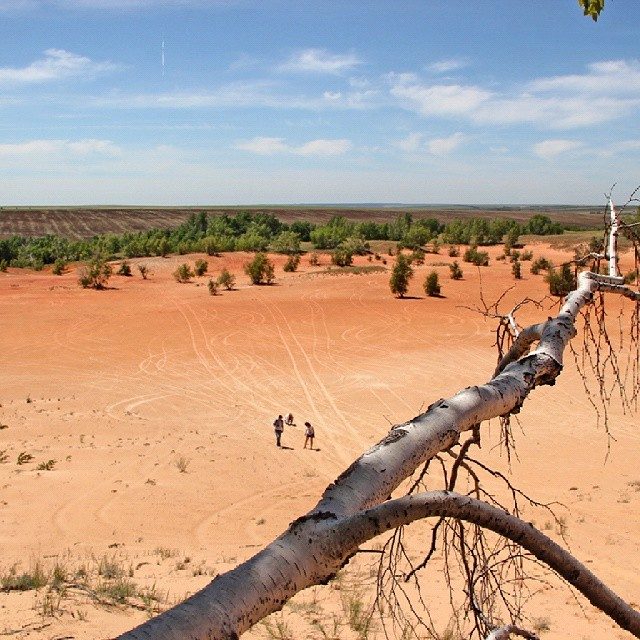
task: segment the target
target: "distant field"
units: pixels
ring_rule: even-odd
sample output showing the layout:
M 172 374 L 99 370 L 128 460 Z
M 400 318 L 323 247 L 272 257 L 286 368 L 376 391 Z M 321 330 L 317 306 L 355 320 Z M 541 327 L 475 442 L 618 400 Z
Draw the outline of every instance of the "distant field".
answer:
M 525 221 L 535 214 L 540 213 L 547 215 L 555 221 L 578 228 L 593 228 L 602 226 L 602 210 L 595 207 L 545 207 L 541 206 L 523 207 L 446 207 L 296 207 L 253 206 L 249 207 L 186 207 L 182 208 L 106 207 L 71 207 L 48 208 L 0 207 L 0 238 L 13 235 L 30 236 L 40 236 L 50 234 L 79 239 L 107 233 L 119 234 L 136 231 L 177 226 L 194 213 L 205 211 L 211 214 L 236 214 L 241 211 L 268 212 L 288 223 L 298 220 L 308 220 L 315 223 L 326 223 L 332 216 L 341 215 L 356 221 L 368 220 L 382 222 L 393 220 L 398 213 L 409 212 L 416 218 L 434 217 L 444 223 L 460 217 L 482 217 L 489 218 L 502 217 Z

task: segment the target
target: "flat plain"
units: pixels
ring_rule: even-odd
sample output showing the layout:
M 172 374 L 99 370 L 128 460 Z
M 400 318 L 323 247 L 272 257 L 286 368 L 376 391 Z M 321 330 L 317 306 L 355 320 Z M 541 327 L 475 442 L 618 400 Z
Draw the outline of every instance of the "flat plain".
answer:
M 494 323 L 475 309 L 507 290 L 504 310 L 526 296 L 542 300 L 548 287 L 524 265 L 524 280 L 514 281 L 509 264 L 494 260 L 503 247 L 495 247 L 490 267 L 479 269 L 463 263 L 464 279 L 449 280 L 449 256 L 431 254 L 416 271 L 407 300 L 395 299 L 388 290 L 389 271 L 340 272 L 330 269 L 327 255 L 313 268 L 304 257 L 297 273 L 283 273 L 283 256 L 276 256 L 276 284 L 252 287 L 241 269 L 249 254 L 132 259 L 134 277 L 113 276 L 106 291 L 83 290 L 77 285 L 77 264 L 62 275 L 10 268 L 0 275 L 0 434 L 0 450 L 7 458 L 0 466 L 0 575 L 32 573 L 38 565 L 50 577 L 57 565 L 65 587 L 57 591 L 49 588 L 0 593 L 0 635 L 15 638 L 110 638 L 144 620 L 149 613 L 178 601 L 260 549 L 316 503 L 323 489 L 364 450 L 386 435 L 390 425 L 408 420 L 436 400 L 489 379 L 495 364 Z M 560 525 L 541 509 L 527 508 L 523 514 L 555 539 L 564 533 L 572 551 L 628 601 L 640 603 L 640 487 L 638 415 L 624 414 L 613 402 L 610 412 L 611 441 L 597 421 L 570 355 L 556 386 L 535 389 L 514 426 L 518 456 L 507 462 L 497 422 L 484 425 L 481 459 L 508 474 L 514 483 L 541 502 L 557 501 Z M 347 615 L 356 597 L 367 603 L 375 577 L 372 556 L 353 563 L 336 583 L 301 594 L 267 625 L 258 625 L 247 637 L 362 637 Z M 540 584 L 528 605 L 532 625 L 548 639 L 630 637 L 554 578 Z M 237 289 L 209 296 L 206 276 L 181 285 L 171 275 L 179 263 L 205 257 L 214 278 L 225 266 L 237 275 Z M 425 593 L 443 638 L 450 620 L 440 572 L 435 569 L 426 573 Z M 275 447 L 272 423 L 276 415 L 292 411 L 296 425 L 285 429 L 283 450 Z M 431 269 L 439 271 L 443 298 L 427 298 L 420 286 Z M 547 317 L 555 304 L 547 299 L 542 310 L 527 305 L 518 317 L 521 324 Z M 540 243 L 526 247 L 559 263 L 570 255 Z M 303 450 L 303 421 L 315 424 L 317 451 Z M 411 548 L 417 555 L 428 547 L 428 531 L 417 527 Z M 628 301 L 612 300 L 611 315 L 631 311 Z M 383 638 L 382 627 L 374 620 L 365 637 Z M 150 267 L 147 281 L 138 276 L 137 263 Z M 360 257 L 359 266 L 385 266 Z M 18 465 L 22 452 L 34 457 Z

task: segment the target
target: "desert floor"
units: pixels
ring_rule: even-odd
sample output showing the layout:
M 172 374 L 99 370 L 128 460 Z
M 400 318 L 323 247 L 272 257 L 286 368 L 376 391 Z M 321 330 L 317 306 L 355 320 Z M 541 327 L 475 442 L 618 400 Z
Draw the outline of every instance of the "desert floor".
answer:
M 7 458 L 0 466 L 0 577 L 43 569 L 50 584 L 37 590 L 0 592 L 0 636 L 19 638 L 108 638 L 145 620 L 149 610 L 168 607 L 251 555 L 314 505 L 323 490 L 359 454 L 386 434 L 390 424 L 409 420 L 435 400 L 489 379 L 495 364 L 494 322 L 472 309 L 493 301 L 510 286 L 502 311 L 524 297 L 543 298 L 548 287 L 524 265 L 524 280 L 514 281 L 508 263 L 494 261 L 481 271 L 463 262 L 464 280 L 450 281 L 445 251 L 416 268 L 408 299 L 394 299 L 388 289 L 389 272 L 327 274 L 328 257 L 316 268 L 303 259 L 298 273 L 283 273 L 283 258 L 275 256 L 277 281 L 273 286 L 251 286 L 242 271 L 246 253 L 209 258 L 209 275 L 217 276 L 224 265 L 237 274 L 237 289 L 209 296 L 206 276 L 181 285 L 171 275 L 178 264 L 202 255 L 132 260 L 133 277 L 113 276 L 106 291 L 82 290 L 74 267 L 62 276 L 14 269 L 0 275 L 0 426 L 0 451 Z M 483 425 L 482 459 L 507 473 L 518 486 L 541 502 L 558 501 L 559 524 L 541 509 L 525 508 L 525 515 L 555 539 L 563 528 L 572 551 L 629 602 L 640 603 L 640 419 L 611 404 L 609 440 L 582 388 L 571 354 L 567 354 L 566 368 L 555 386 L 535 389 L 514 426 L 518 452 L 509 469 L 497 422 Z M 364 557 L 335 584 L 303 593 L 268 625 L 258 625 L 247 637 L 364 637 L 347 623 L 354 601 L 366 601 L 375 572 Z M 547 639 L 631 637 L 553 578 L 528 604 L 531 625 Z M 426 573 L 427 595 L 443 636 L 449 620 L 446 597 Z M 277 414 L 294 413 L 296 425 L 285 429 L 283 450 L 275 447 L 272 423 Z M 421 287 L 426 275 L 434 267 L 440 274 L 443 298 L 426 298 Z M 317 451 L 303 450 L 303 421 L 315 424 Z M 517 318 L 523 323 L 547 317 L 550 301 L 542 311 L 527 305 Z M 533 252 L 560 262 L 563 256 L 543 245 L 532 245 Z M 629 317 L 630 302 L 613 299 L 609 308 L 614 321 L 622 307 Z M 114 584 L 130 604 L 112 605 Z M 54 567 L 66 589 L 50 589 Z M 367 631 L 369 638 L 384 637 L 376 621 Z M 143 281 L 135 265 L 147 263 L 151 275 Z M 428 536 L 418 531 L 415 546 L 427 549 Z M 23 452 L 34 457 L 23 464 L 16 463 Z M 52 459 L 50 470 L 36 468 Z

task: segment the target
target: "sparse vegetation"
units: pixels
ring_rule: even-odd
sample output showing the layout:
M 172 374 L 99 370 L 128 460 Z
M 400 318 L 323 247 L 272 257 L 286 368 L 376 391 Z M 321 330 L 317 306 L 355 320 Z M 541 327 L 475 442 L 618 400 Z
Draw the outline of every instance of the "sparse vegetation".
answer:
M 186 473 L 189 465 L 190 464 L 190 460 L 181 454 L 175 461 L 175 465 L 180 473 Z
M 26 464 L 33 460 L 33 455 L 30 454 L 24 451 L 20 453 L 19 454 L 17 458 L 17 464 L 20 465 Z
M 57 258 L 54 263 L 52 269 L 52 273 L 55 275 L 61 275 L 65 272 L 67 264 L 63 258 Z
M 79 275 L 79 284 L 84 288 L 91 288 L 99 290 L 105 288 L 112 274 L 112 267 L 102 256 L 98 254 L 86 265 L 81 268 Z
M 520 260 L 515 260 L 512 265 L 512 273 L 515 279 L 517 280 L 522 279 L 521 264 Z
M 274 267 L 273 263 L 270 261 L 266 253 L 260 252 L 254 256 L 253 260 L 246 264 L 244 268 L 245 273 L 249 276 L 251 283 L 255 285 L 268 284 L 272 284 L 275 278 Z
M 117 272 L 117 275 L 124 276 L 128 277 L 132 275 L 131 267 L 129 262 L 127 260 L 123 260 L 125 261 L 122 261 Z
M 143 279 L 147 279 L 149 271 L 147 265 L 143 264 L 138 264 L 138 268 L 139 272 Z
M 571 268 L 570 264 L 566 263 L 561 266 L 560 271 L 551 268 L 545 277 L 545 281 L 549 284 L 549 290 L 551 295 L 562 297 L 566 296 L 571 290 L 575 289 L 576 285 L 576 278 Z
M 235 285 L 235 276 L 229 272 L 227 268 L 223 268 L 217 280 L 218 285 L 222 286 L 227 290 L 232 290 Z
M 173 275 L 176 281 L 180 283 L 186 283 L 190 281 L 190 279 L 194 277 L 194 273 L 190 267 L 187 263 L 181 263 L 174 272 Z
M 540 271 L 548 271 L 553 268 L 553 264 L 545 257 L 541 256 L 532 262 L 530 269 L 530 272 L 534 275 L 540 274 Z
M 208 270 L 208 262 L 205 260 L 200 258 L 195 260 L 194 270 L 195 276 L 200 277 L 206 274 Z
M 300 260 L 300 254 L 294 254 L 289 256 L 282 269 L 286 272 L 295 272 L 299 266 Z
M 471 263 L 477 266 L 489 266 L 489 256 L 487 252 L 478 250 L 476 245 L 472 245 L 463 253 L 463 261 Z
M 49 471 L 53 470 L 56 463 L 56 460 L 52 459 L 48 460 L 49 461 L 39 463 L 36 468 L 37 470 L 42 471 Z
M 217 295 L 218 289 L 218 283 L 212 279 L 210 278 L 207 285 L 208 287 L 209 294 L 213 296 Z

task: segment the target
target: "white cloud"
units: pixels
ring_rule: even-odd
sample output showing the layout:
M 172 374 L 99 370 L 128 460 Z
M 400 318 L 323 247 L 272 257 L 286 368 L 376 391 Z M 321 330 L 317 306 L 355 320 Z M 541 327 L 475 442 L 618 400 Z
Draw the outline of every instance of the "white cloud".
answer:
M 391 88 L 391 94 L 400 99 L 424 116 L 447 116 L 467 114 L 471 115 L 482 105 L 491 99 L 493 93 L 474 86 L 464 86 L 456 84 L 448 85 L 425 85 L 418 83 L 401 81 Z
M 49 49 L 44 52 L 44 58 L 37 60 L 23 68 L 0 67 L 0 83 L 39 83 L 65 79 L 82 77 L 89 78 L 104 72 L 114 70 L 117 66 L 108 62 L 97 63 L 86 57 L 60 49 Z
M 360 59 L 353 53 L 345 54 L 333 54 L 323 49 L 310 48 L 295 53 L 284 63 L 279 66 L 277 70 L 289 72 L 305 72 L 331 74 L 339 74 L 355 67 L 361 63 Z
M 625 95 L 640 95 L 640 62 L 636 60 L 613 60 L 592 63 L 587 66 L 587 73 L 581 74 L 573 74 L 539 79 L 532 82 L 528 88 L 532 91 L 538 92 L 557 91 L 563 93 L 584 93 L 606 95 L 612 92 Z
M 582 143 L 573 140 L 563 139 L 549 139 L 536 144 L 533 148 L 535 154 L 542 158 L 549 160 L 561 154 L 572 150 L 582 146 Z
M 299 146 L 287 144 L 283 138 L 267 137 L 256 137 L 249 140 L 241 141 L 235 144 L 236 148 L 261 155 L 272 155 L 280 153 L 287 153 L 305 156 L 332 156 L 341 155 L 352 149 L 352 144 L 349 140 L 343 139 L 318 139 L 310 141 Z
M 461 132 L 457 132 L 445 138 L 434 138 L 428 141 L 428 148 L 431 153 L 435 155 L 445 155 L 450 153 L 462 144 L 467 139 Z
M 458 58 L 450 58 L 437 61 L 429 65 L 428 64 L 428 69 L 436 73 L 445 73 L 456 70 L 469 65 L 465 60 Z
M 339 100 L 342 96 L 342 92 L 338 92 L 324 91 L 323 96 L 326 100 L 330 101 L 334 101 Z
M 567 129 L 583 127 L 606 122 L 629 114 L 640 107 L 640 64 L 636 61 L 606 61 L 588 65 L 586 74 L 540 78 L 529 83 L 521 90 L 499 92 L 474 85 L 436 83 L 432 84 L 423 82 L 411 74 L 388 74 L 387 79 L 391 84 L 390 93 L 405 107 L 427 117 L 455 118 L 462 116 L 477 124 L 501 124 L 532 123 L 545 128 L 556 129 Z
M 57 139 L 36 139 L 17 143 L 0 144 L 0 157 L 7 158 L 23 158 L 49 156 L 53 155 L 58 156 L 76 157 L 92 155 L 92 154 L 111 157 L 121 156 L 121 149 L 110 140 L 82 139 L 74 141 Z
M 299 147 L 294 148 L 293 152 L 299 155 L 310 156 L 331 156 L 342 155 L 351 149 L 352 145 L 350 141 L 346 139 L 318 139 L 306 143 Z

